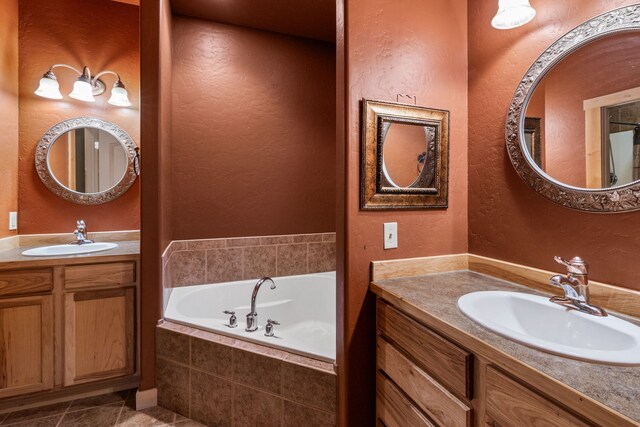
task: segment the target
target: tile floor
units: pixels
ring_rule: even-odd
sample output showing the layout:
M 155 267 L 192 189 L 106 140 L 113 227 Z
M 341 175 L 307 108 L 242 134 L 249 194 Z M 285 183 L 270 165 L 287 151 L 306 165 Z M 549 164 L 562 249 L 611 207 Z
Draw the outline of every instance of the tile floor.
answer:
M 172 426 L 179 427 L 202 427 L 202 425 L 164 408 L 158 406 L 140 411 L 135 411 L 135 390 L 122 391 L 124 392 L 113 393 L 44 406 L 39 408 L 21 410 L 5 414 L 0 414 L 0 426 L 41 427 L 111 427 L 115 426 L 140 427 Z

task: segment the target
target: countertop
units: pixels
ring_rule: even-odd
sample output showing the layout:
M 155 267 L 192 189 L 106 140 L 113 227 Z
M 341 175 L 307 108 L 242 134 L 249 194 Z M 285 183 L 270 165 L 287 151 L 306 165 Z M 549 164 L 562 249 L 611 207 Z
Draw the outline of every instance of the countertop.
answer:
M 77 264 L 92 262 L 118 261 L 135 256 L 140 254 L 140 241 L 117 241 L 117 247 L 109 250 L 84 254 L 59 256 L 41 257 L 23 256 L 22 252 L 32 247 L 20 247 L 0 250 L 0 269 L 13 268 L 26 268 L 30 267 Z M 38 246 L 47 246 L 44 244 Z
M 640 367 L 630 367 L 614 366 L 574 360 L 546 353 L 509 340 L 486 329 L 468 318 L 458 309 L 457 302 L 458 298 L 470 292 L 494 290 L 513 291 L 539 295 L 545 295 L 530 288 L 470 271 L 451 272 L 376 281 L 372 283 L 371 288 L 374 293 L 393 303 L 395 299 L 411 305 L 422 312 L 447 324 L 474 339 L 482 342 L 502 352 L 550 377 L 640 423 Z M 640 326 L 638 319 L 613 313 L 613 314 Z

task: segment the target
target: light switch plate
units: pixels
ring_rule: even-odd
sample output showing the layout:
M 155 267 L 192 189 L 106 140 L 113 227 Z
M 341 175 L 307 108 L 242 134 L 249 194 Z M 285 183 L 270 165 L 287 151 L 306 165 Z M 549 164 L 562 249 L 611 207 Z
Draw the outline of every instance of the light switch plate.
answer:
M 391 249 L 398 248 L 397 222 L 390 223 L 384 223 L 384 249 Z
M 17 212 L 9 212 L 9 230 L 17 230 Z

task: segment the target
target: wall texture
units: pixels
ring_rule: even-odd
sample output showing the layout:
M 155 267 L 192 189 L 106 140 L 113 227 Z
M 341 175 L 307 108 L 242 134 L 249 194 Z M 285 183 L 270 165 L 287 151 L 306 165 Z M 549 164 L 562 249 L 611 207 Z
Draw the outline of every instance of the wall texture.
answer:
M 15 231 L 8 231 L 8 225 L 9 211 L 18 211 L 18 0 L 5 0 L 0 3 L 0 183 L 0 238 L 15 235 Z
M 172 217 L 172 240 L 202 238 L 330 232 L 335 230 L 335 50 L 332 44 L 176 16 L 174 20 L 171 179 Z
M 345 342 L 338 348 L 340 420 L 344 425 L 374 425 L 375 355 L 375 317 L 373 297 L 368 293 L 370 261 L 467 252 L 467 1 L 432 0 L 427 4 L 419 0 L 405 0 L 401 7 L 391 7 L 387 0 L 347 0 L 345 24 L 346 76 L 346 145 L 345 149 L 346 197 L 346 240 L 344 298 L 344 316 L 339 334 Z M 360 112 L 360 101 L 363 97 L 396 102 L 397 94 L 416 95 L 418 105 L 450 110 L 450 173 L 449 208 L 441 210 L 366 212 L 359 210 Z M 398 221 L 399 249 L 383 251 L 383 222 Z
M 20 1 L 20 16 L 19 43 L 20 69 L 19 73 L 20 95 L 19 203 L 20 207 L 19 226 L 21 234 L 72 232 L 77 219 L 83 218 L 91 231 L 139 229 L 139 181 L 122 197 L 105 205 L 85 206 L 70 203 L 52 194 L 39 179 L 34 166 L 35 147 L 43 134 L 52 126 L 65 119 L 81 116 L 94 116 L 114 122 L 121 127 L 140 145 L 139 128 L 139 7 L 111 1 L 92 2 L 90 8 L 83 0 L 62 0 L 54 2 L 46 0 Z M 43 73 L 54 63 L 67 63 L 76 67 L 89 66 L 94 74 L 107 68 L 119 72 L 128 90 L 132 108 L 118 108 L 107 104 L 108 93 L 97 98 L 95 104 L 89 104 L 66 97 L 71 91 L 75 77 L 71 70 L 59 69 L 55 71 L 65 98 L 59 101 L 42 98 L 33 94 Z M 114 84 L 113 76 L 104 76 L 108 89 Z
M 638 224 L 638 213 L 603 215 L 576 212 L 554 204 L 534 193 L 518 176 L 510 163 L 505 147 L 504 133 L 506 114 L 517 84 L 533 61 L 556 39 L 585 20 L 613 8 L 636 3 L 622 0 L 600 2 L 537 0 L 534 5 L 538 13 L 534 21 L 520 28 L 508 31 L 493 30 L 489 23 L 495 12 L 495 4 L 491 2 L 469 2 L 469 49 L 469 213 L 469 248 L 471 253 L 550 270 L 559 271 L 563 269 L 552 260 L 554 255 L 569 257 L 579 254 L 591 264 L 590 275 L 592 279 L 640 290 L 638 278 L 640 266 L 633 261 L 640 249 L 640 236 Z

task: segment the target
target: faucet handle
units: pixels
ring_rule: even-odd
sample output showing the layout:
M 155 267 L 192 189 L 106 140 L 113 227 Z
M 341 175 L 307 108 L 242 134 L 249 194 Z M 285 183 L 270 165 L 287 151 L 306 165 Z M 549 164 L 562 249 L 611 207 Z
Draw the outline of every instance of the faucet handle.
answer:
M 231 328 L 233 328 L 237 327 L 237 318 L 235 315 L 235 311 L 232 311 L 226 310 L 222 312 L 225 314 L 230 315 L 229 324 L 227 325 Z
M 267 320 L 267 324 L 265 327 L 265 331 L 264 335 L 268 337 L 273 337 L 274 335 L 274 329 L 273 325 L 279 325 L 281 324 L 277 321 L 270 319 Z
M 568 273 L 572 274 L 583 275 L 588 275 L 588 263 L 578 256 L 574 257 L 569 261 L 567 261 L 561 257 L 555 255 L 554 260 L 560 264 L 564 265 L 567 269 Z

